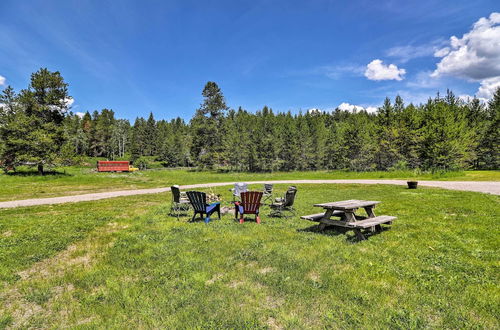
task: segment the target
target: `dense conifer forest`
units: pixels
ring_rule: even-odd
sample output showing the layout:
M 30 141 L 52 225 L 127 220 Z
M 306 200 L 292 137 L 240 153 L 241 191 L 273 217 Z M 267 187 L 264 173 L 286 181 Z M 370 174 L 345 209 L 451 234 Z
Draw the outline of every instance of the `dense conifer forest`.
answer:
M 203 103 L 188 123 L 179 117 L 169 120 L 157 120 L 152 113 L 147 118 L 139 117 L 132 123 L 127 120 L 117 118 L 112 109 L 97 110 L 78 116 L 67 109 L 68 86 L 58 72 L 42 69 L 32 75 L 30 86 L 17 93 L 10 87 L 5 88 L 0 99 L 0 163 L 4 170 L 13 170 L 20 165 L 35 165 L 43 173 L 43 167 L 60 164 L 77 164 L 87 157 L 103 157 L 109 159 L 129 159 L 139 164 L 153 158 L 167 167 L 193 167 L 257 172 L 268 171 L 339 169 L 359 171 L 402 169 L 443 170 L 468 169 L 500 169 L 500 88 L 488 103 L 475 99 L 464 101 L 449 91 L 444 95 L 431 96 L 425 104 L 406 104 L 399 95 L 393 100 L 387 98 L 375 114 L 363 110 L 350 112 L 337 109 L 331 112 L 312 111 L 304 113 L 276 112 L 266 106 L 254 113 L 241 108 L 232 109 L 227 106 L 222 92 L 215 82 L 208 82 L 202 91 Z

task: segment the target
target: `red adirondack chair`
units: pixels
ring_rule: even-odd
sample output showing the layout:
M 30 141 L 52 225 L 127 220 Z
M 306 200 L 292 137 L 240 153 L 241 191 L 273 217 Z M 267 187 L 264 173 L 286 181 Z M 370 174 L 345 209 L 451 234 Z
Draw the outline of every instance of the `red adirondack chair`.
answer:
M 241 198 L 241 201 L 235 203 L 235 218 L 238 219 L 238 212 L 240 215 L 239 223 L 244 223 L 244 214 L 256 214 L 256 222 L 260 224 L 259 210 L 261 203 L 261 199 L 264 193 L 255 191 L 250 191 L 248 192 L 243 192 L 240 194 Z

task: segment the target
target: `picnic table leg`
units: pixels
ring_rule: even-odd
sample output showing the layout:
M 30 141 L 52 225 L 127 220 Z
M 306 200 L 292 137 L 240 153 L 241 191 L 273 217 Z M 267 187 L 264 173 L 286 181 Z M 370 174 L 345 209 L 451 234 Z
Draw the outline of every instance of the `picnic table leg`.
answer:
M 368 218 L 372 218 L 376 217 L 376 216 L 373 209 L 374 209 L 374 206 L 369 206 L 364 208 L 368 216 Z
M 376 216 L 373 209 L 374 209 L 375 206 L 368 206 L 364 208 L 368 216 L 368 218 L 372 218 L 376 217 Z M 372 233 L 378 231 L 376 230 L 381 230 L 381 225 L 371 226 L 370 230 Z
M 345 210 L 345 214 L 344 216 L 346 221 L 349 222 L 353 222 L 357 221 L 355 214 L 355 209 L 351 210 Z M 361 241 L 366 239 L 359 228 L 354 228 L 353 230 L 358 240 Z
M 346 210 L 345 209 L 344 214 L 345 221 L 350 222 L 355 222 L 356 220 L 355 214 L 355 210 Z
M 329 209 L 328 208 L 323 216 L 323 217 L 319 222 L 319 230 L 321 230 L 321 231 L 325 229 L 327 225 L 327 224 L 321 221 L 324 219 L 329 220 L 331 217 L 333 213 L 333 210 Z
M 366 240 L 366 239 L 362 233 L 360 229 L 354 229 L 354 231 L 356 235 L 356 236 L 359 241 Z

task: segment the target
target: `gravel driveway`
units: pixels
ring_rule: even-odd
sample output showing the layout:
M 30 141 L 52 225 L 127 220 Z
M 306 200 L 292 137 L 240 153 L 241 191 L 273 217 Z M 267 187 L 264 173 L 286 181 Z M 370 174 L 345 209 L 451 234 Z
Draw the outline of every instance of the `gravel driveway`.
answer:
M 0 208 L 10 208 L 63 203 L 89 201 L 126 196 L 160 193 L 170 191 L 170 188 L 155 188 L 151 189 L 126 190 L 87 194 L 48 198 L 32 199 L 0 202 Z M 441 188 L 455 190 L 479 192 L 500 195 L 500 182 L 482 181 L 419 181 L 420 186 L 436 187 Z M 251 184 L 261 184 L 265 183 L 280 184 L 383 184 L 406 185 L 406 180 L 282 180 L 278 181 L 251 181 L 246 183 Z M 180 186 L 181 189 L 189 189 L 202 188 L 233 185 L 235 182 L 225 182 L 221 183 L 209 183 Z

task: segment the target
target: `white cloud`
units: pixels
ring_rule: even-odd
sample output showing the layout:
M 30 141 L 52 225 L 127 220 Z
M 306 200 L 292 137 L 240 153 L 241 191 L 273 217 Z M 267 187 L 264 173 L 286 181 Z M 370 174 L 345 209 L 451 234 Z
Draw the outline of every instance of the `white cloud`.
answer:
M 487 103 L 488 101 L 488 99 L 486 98 L 476 97 L 466 94 L 462 94 L 458 96 L 458 98 L 466 102 L 469 102 L 475 98 L 479 99 L 482 102 Z
M 375 59 L 366 66 L 365 76 L 370 80 L 397 80 L 399 81 L 403 79 L 406 72 L 406 69 L 399 69 L 395 64 L 384 65 L 382 60 L 378 59 Z
M 310 114 L 321 114 L 323 111 L 317 108 L 310 108 L 307 112 Z
M 500 76 L 500 13 L 495 12 L 490 14 L 489 18 L 482 17 L 473 25 L 472 30 L 465 34 L 460 39 L 455 36 L 450 37 L 450 47 L 446 47 L 437 51 L 434 56 L 443 57 L 432 74 L 433 78 L 442 75 L 450 75 L 477 81 Z
M 86 114 L 82 112 L 77 112 L 74 114 L 81 118 L 84 118 L 82 117 Z
M 444 48 L 437 50 L 434 52 L 434 56 L 437 57 L 443 57 L 449 54 L 451 50 L 450 49 L 449 47 L 444 47 Z
M 6 78 L 0 75 L 0 86 L 5 85 Z
M 340 110 L 351 112 L 355 112 L 364 110 L 368 112 L 369 113 L 373 113 L 377 111 L 377 108 L 372 106 L 365 107 L 357 105 L 354 105 L 344 102 L 338 106 L 336 107 Z
M 358 109 L 358 107 L 354 105 L 348 104 L 350 103 L 342 102 L 337 108 L 340 110 L 352 112 L 359 110 L 363 109 L 362 108 Z
M 500 88 L 500 76 L 491 78 L 482 81 L 477 93 L 477 98 L 491 99 L 497 89 Z
M 71 107 L 74 102 L 74 99 L 70 97 L 71 98 L 67 98 L 64 100 L 66 105 L 68 108 Z

